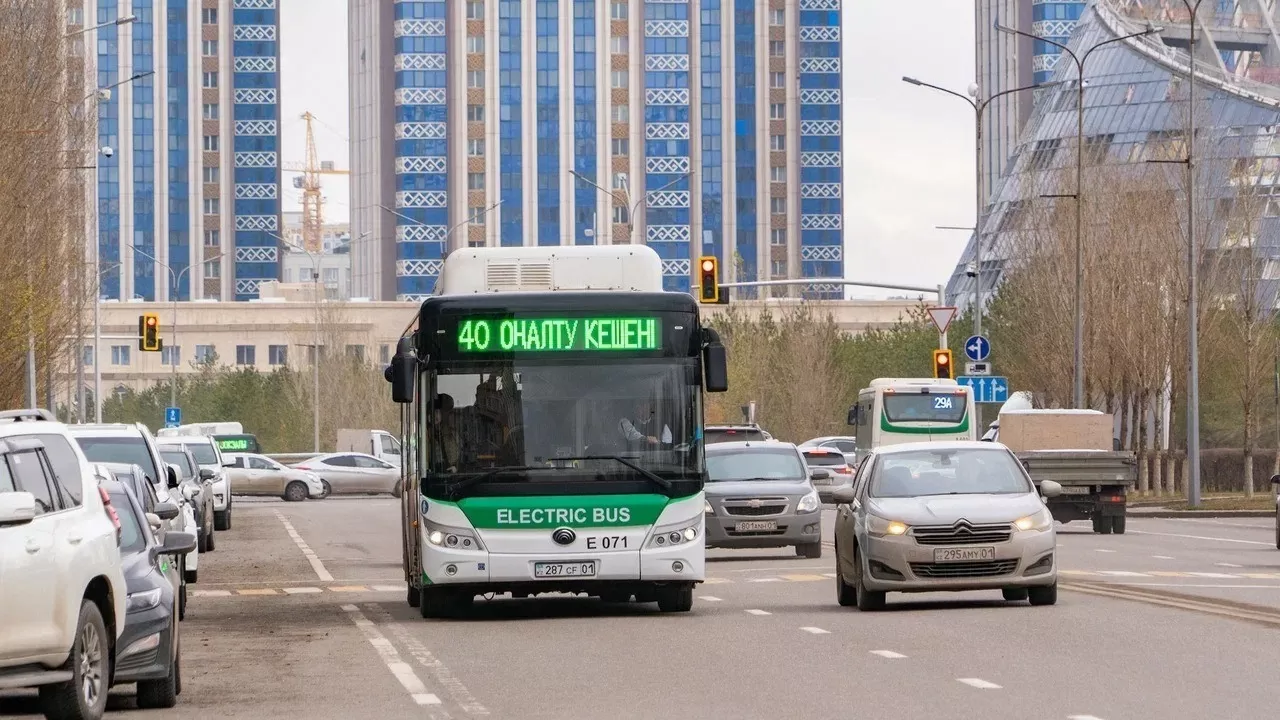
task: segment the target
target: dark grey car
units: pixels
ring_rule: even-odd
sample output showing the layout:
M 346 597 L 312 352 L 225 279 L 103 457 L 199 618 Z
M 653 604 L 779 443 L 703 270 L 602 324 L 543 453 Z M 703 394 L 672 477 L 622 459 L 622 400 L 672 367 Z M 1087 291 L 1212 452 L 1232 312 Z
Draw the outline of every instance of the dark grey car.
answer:
M 821 504 L 808 469 L 795 445 L 773 441 L 717 443 L 706 447 L 707 483 L 704 490 L 707 499 L 705 510 L 706 541 L 708 548 L 767 548 L 795 546 L 798 555 L 809 558 L 821 558 Z M 826 470 L 814 470 L 813 475 L 825 474 Z
M 123 630 L 117 642 L 113 671 L 113 684 L 137 683 L 137 704 L 143 708 L 172 707 L 181 688 L 179 624 L 177 614 L 177 595 L 170 578 L 177 574 L 170 567 L 177 557 L 195 550 L 196 538 L 189 533 L 169 531 L 158 541 L 136 496 L 123 484 L 114 480 L 99 481 L 118 513 L 121 527 L 120 549 L 127 590 L 126 614 Z
M 146 477 L 141 468 L 136 465 L 123 463 L 100 463 L 96 465 L 109 473 L 116 480 L 126 485 L 141 502 L 145 513 L 154 513 L 164 524 L 159 532 L 169 529 L 180 529 L 183 523 L 179 517 L 181 510 L 174 502 L 160 500 L 156 494 L 155 487 Z M 185 574 L 185 556 L 175 560 L 178 564 L 179 596 L 178 604 L 180 620 L 185 618 L 185 610 L 187 598 L 187 582 Z

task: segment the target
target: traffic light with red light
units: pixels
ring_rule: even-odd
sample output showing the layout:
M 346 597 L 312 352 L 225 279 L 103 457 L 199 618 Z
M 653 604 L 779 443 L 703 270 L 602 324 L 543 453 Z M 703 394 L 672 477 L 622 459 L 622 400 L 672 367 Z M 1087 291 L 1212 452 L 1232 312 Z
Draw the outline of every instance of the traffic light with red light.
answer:
M 934 377 L 938 379 L 954 379 L 953 365 L 952 360 L 952 352 L 948 349 L 935 349 L 933 352 L 933 363 Z
M 162 342 L 160 335 L 159 315 L 155 313 L 145 313 L 139 316 L 139 350 L 145 352 L 158 352 L 162 350 Z
M 713 256 L 702 256 L 698 262 L 699 290 L 699 301 L 704 304 L 717 304 L 720 300 L 720 293 L 718 279 L 718 259 Z

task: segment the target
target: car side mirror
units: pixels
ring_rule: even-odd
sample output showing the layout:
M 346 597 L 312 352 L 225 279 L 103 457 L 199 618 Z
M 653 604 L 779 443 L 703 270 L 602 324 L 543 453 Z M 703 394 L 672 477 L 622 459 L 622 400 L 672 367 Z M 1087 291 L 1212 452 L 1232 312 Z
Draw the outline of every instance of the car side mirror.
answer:
M 160 530 L 163 526 L 164 521 L 154 513 L 149 512 L 144 514 L 150 528 L 154 531 Z
M 1062 486 L 1057 482 L 1050 480 L 1042 480 L 1039 487 L 1041 496 L 1047 499 L 1052 498 L 1056 498 L 1062 494 Z
M 196 534 L 177 531 L 167 531 L 161 544 L 152 548 L 153 557 L 159 555 L 185 555 L 195 550 L 197 546 Z
M 828 479 L 832 476 L 831 472 L 825 469 L 812 469 L 809 476 L 811 480 L 819 480 Z
M 166 471 L 168 487 L 171 488 L 175 488 L 179 486 L 180 480 L 179 472 L 177 466 L 170 464 L 166 464 Z
M 36 499 L 32 493 L 24 492 L 8 492 L 0 494 L 0 527 L 26 524 L 32 521 L 36 515 Z
M 846 486 L 837 489 L 833 492 L 832 497 L 833 502 L 837 504 L 853 504 L 856 500 L 856 495 L 852 487 Z
M 1280 474 L 1272 475 L 1271 482 L 1273 485 L 1280 484 Z
M 180 511 L 178 506 L 171 502 L 163 501 L 156 504 L 153 509 L 153 514 L 162 520 L 171 520 L 177 517 Z
M 199 472 L 199 477 L 201 480 L 210 481 L 216 477 L 216 473 L 210 468 L 201 468 Z

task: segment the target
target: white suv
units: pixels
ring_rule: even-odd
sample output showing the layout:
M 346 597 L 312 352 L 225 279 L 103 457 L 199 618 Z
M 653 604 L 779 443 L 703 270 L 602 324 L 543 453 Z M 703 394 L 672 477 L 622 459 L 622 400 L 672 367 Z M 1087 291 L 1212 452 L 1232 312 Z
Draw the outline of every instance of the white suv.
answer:
M 111 680 L 115 646 L 125 623 L 127 596 L 120 552 L 120 521 L 81 450 L 71 438 L 66 427 L 45 410 L 0 411 L 0 566 L 4 571 L 0 600 L 4 620 L 0 624 L 0 689 L 38 687 L 46 718 L 95 719 L 102 717 Z
M 230 484 L 222 455 L 215 441 L 209 436 L 166 436 L 154 438 L 159 447 L 179 446 L 185 448 L 190 452 L 201 469 L 209 469 L 216 473 L 212 482 L 214 516 L 214 529 L 218 531 L 230 530 L 231 524 L 231 500 Z

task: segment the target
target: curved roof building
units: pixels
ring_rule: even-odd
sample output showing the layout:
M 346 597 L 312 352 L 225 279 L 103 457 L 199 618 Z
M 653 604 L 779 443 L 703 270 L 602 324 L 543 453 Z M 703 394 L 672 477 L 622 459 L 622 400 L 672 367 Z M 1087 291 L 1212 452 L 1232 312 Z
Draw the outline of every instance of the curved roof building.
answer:
M 1214 215 L 1246 186 L 1253 195 L 1267 195 L 1250 241 L 1257 252 L 1270 258 L 1262 274 L 1272 293 L 1280 274 L 1280 33 L 1280 0 L 1203 0 L 1196 25 L 1195 100 L 1197 123 L 1197 156 L 1196 206 L 1208 229 L 1207 246 L 1216 248 L 1227 225 Z M 1103 42 L 1157 27 L 1151 34 L 1108 44 L 1090 53 L 1084 67 L 1083 140 L 1087 163 L 1119 166 L 1185 157 L 1184 133 L 1187 123 L 1190 18 L 1182 3 L 1157 0 L 1095 0 L 1082 14 L 1067 46 L 1079 56 Z M 1047 192 L 1072 192 L 1061 185 L 1047 191 L 1042 177 L 1055 170 L 1073 186 L 1077 135 L 1076 63 L 1066 59 L 1056 63 L 1050 82 L 1062 83 L 1037 91 L 1036 105 L 980 218 L 982 294 L 985 303 L 1002 279 L 1014 234 L 1027 226 L 1031 204 Z M 971 238 L 948 284 L 947 296 L 962 309 L 971 305 L 974 289 L 975 238 Z M 1186 185 L 1172 182 L 1170 187 L 1184 194 Z M 1242 171 L 1252 176 L 1249 183 L 1238 182 Z M 1052 202 L 1072 203 L 1070 197 Z

